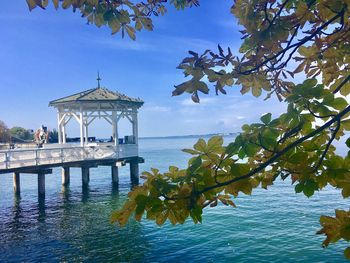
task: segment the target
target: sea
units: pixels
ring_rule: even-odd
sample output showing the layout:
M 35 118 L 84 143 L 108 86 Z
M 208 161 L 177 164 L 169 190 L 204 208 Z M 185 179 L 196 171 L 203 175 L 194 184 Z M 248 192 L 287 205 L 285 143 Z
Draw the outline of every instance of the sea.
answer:
M 21 175 L 21 197 L 13 195 L 11 174 L 0 175 L 0 262 L 311 262 L 346 262 L 342 252 L 347 245 L 344 241 L 332 244 L 326 249 L 321 246 L 324 236 L 315 235 L 320 228 L 319 219 L 320 215 L 334 215 L 334 209 L 349 209 L 349 201 L 342 198 L 339 190 L 329 187 L 308 198 L 302 194 L 296 194 L 290 180 L 278 181 L 267 190 L 263 189 L 256 189 L 251 196 L 242 195 L 234 200 L 238 208 L 227 207 L 222 205 L 204 210 L 202 224 L 196 224 L 190 219 L 182 225 L 172 225 L 168 222 L 163 226 L 157 226 L 154 222 L 144 219 L 140 222 L 131 219 L 125 228 L 110 223 L 111 213 L 122 206 L 131 187 L 129 172 L 129 166 L 119 168 L 120 180 L 118 188 L 112 186 L 110 167 L 91 168 L 89 189 L 82 190 L 81 171 L 77 168 L 71 168 L 71 183 L 69 188 L 62 188 L 60 170 L 55 168 L 52 175 L 46 175 L 46 199 L 37 199 L 37 179 L 35 175 L 25 174 Z M 140 139 L 140 154 L 146 162 L 139 167 L 142 172 L 154 167 L 164 171 L 171 165 L 186 167 L 189 155 L 180 150 L 191 147 L 198 139 L 194 137 L 175 138 L 162 138 Z M 225 137 L 227 144 L 234 137 Z

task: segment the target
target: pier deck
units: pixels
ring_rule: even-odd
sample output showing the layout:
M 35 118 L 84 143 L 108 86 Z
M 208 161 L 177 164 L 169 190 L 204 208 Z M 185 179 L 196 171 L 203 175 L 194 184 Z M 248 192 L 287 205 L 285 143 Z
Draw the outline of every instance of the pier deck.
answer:
M 138 158 L 138 146 L 135 144 L 121 144 L 116 146 L 112 143 L 104 143 L 100 144 L 89 144 L 84 146 L 80 146 L 75 144 L 66 144 L 62 145 L 58 144 L 48 144 L 43 147 L 45 148 L 35 148 L 29 149 L 25 148 L 21 149 L 0 150 L 0 174 L 21 171 L 42 169 L 45 168 L 55 167 L 68 165 L 88 163 L 102 163 L 108 161 L 119 161 L 128 160 L 134 158 Z
M 0 151 L 0 174 L 9 173 L 13 173 L 13 187 L 16 194 L 20 193 L 20 173 L 38 174 L 38 192 L 39 196 L 45 195 L 45 174 L 52 174 L 52 167 L 62 167 L 62 185 L 67 186 L 70 181 L 70 167 L 80 167 L 82 171 L 82 186 L 86 187 L 90 180 L 89 168 L 101 166 L 111 166 L 112 184 L 118 184 L 119 177 L 118 166 L 122 166 L 129 162 L 130 166 L 130 176 L 132 184 L 138 184 L 138 177 L 139 171 L 138 164 L 144 162 L 143 158 L 138 156 L 138 144 L 120 144 L 116 146 L 112 143 L 106 143 L 98 144 L 94 143 L 81 146 L 74 144 L 47 144 L 42 148 L 28 148 L 4 150 Z

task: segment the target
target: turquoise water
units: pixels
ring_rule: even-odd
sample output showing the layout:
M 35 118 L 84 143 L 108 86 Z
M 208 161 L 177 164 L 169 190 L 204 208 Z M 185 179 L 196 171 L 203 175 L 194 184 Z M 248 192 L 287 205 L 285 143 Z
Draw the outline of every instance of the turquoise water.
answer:
M 254 192 L 252 196 L 243 196 L 236 199 L 237 209 L 221 206 L 205 210 L 203 224 L 195 226 L 191 221 L 179 226 L 166 225 L 158 228 L 153 222 L 145 221 L 139 223 L 132 221 L 124 229 L 109 223 L 110 212 L 121 206 L 130 187 L 128 166 L 120 168 L 120 184 L 118 189 L 112 188 L 109 167 L 91 169 L 90 188 L 86 191 L 82 191 L 80 169 L 72 169 L 70 189 L 61 189 L 60 170 L 54 169 L 53 174 L 46 177 L 46 199 L 37 201 L 37 193 L 36 176 L 23 174 L 21 178 L 22 188 L 21 198 L 15 198 L 12 191 L 12 175 L 1 175 L 0 192 L 0 262 L 109 262 L 279 262 L 345 262 L 342 252 L 346 244 L 340 243 L 325 249 L 321 248 L 322 237 L 314 234 L 319 228 L 318 220 L 321 214 L 333 215 L 335 208 L 347 209 L 349 205 L 348 201 L 341 198 L 338 191 L 330 188 L 317 194 L 309 199 L 300 194 L 295 194 L 293 186 L 288 182 L 278 182 L 268 190 L 260 189 Z M 148 139 L 140 140 L 140 155 L 146 159 L 146 163 L 141 166 L 141 170 L 157 167 L 164 171 L 171 163 L 183 167 L 186 163 L 187 154 L 178 150 L 190 146 L 197 140 L 192 138 L 186 139 Z

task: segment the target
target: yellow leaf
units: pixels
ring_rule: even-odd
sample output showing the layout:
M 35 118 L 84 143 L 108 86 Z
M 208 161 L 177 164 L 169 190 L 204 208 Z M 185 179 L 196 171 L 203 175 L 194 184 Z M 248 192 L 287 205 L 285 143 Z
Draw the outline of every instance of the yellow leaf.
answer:
M 347 247 L 344 251 L 344 255 L 346 259 L 350 260 L 350 247 Z
M 53 0 L 53 2 L 55 9 L 58 9 L 59 5 L 59 0 Z
M 135 40 L 136 39 L 135 30 L 135 29 L 130 26 L 126 25 L 125 28 L 127 33 L 132 40 Z
M 205 140 L 201 138 L 201 140 L 200 138 L 194 146 L 194 149 L 199 151 L 201 152 L 205 152 L 207 146 Z
M 262 91 L 262 89 L 257 87 L 253 87 L 252 90 L 252 92 L 253 96 L 258 97 L 261 95 Z
M 27 0 L 27 3 L 30 11 L 34 9 L 37 5 L 35 1 L 36 0 Z

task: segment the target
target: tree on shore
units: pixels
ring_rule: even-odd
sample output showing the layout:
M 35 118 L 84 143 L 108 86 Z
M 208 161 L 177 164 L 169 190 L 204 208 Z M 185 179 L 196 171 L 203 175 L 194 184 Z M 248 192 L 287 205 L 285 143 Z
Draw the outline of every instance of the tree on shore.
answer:
M 257 97 L 264 95 L 267 99 L 274 96 L 288 104 L 287 111 L 274 119 L 270 113 L 262 116 L 259 123 L 243 125 L 241 133 L 228 146 L 223 146 L 223 138 L 216 136 L 207 141 L 200 139 L 193 148 L 183 150 L 191 155 L 186 170 L 171 166 L 165 174 L 156 169 L 143 173 L 144 183 L 130 192 L 124 207 L 113 214 L 112 221 L 124 225 L 133 214 L 139 222 L 144 215 L 161 226 L 167 220 L 174 224 L 183 223 L 190 216 L 195 223 L 202 222 L 202 209 L 220 204 L 235 206 L 232 198 L 240 193 L 251 194 L 254 188 L 260 187 L 267 188 L 278 178 L 291 178 L 295 191 L 309 197 L 328 185 L 338 188 L 344 198 L 350 197 L 350 151 L 346 156 L 338 155 L 334 142 L 343 139 L 350 148 L 349 132 L 350 128 L 350 106 L 346 98 L 350 92 L 350 0 L 236 0 L 230 10 L 242 27 L 242 44 L 238 54 L 233 54 L 230 48 L 218 46 L 218 50 L 207 50 L 202 53 L 191 51 L 178 67 L 190 79 L 174 87 L 173 96 L 189 93 L 195 103 L 200 102 L 199 93 L 208 94 L 210 87 L 218 94 L 226 94 L 226 87 L 239 87 L 242 94 L 251 93 Z M 120 31 L 135 40 L 136 32 L 142 29 L 153 30 L 151 17 L 165 14 L 167 4 L 180 9 L 199 5 L 199 0 L 155 0 L 136 3 L 126 0 L 53 0 L 55 7 L 78 9 L 89 22 L 97 26 L 108 25 L 113 34 Z M 335 209 L 335 217 L 321 216 L 320 221 L 322 228 L 318 233 L 326 235 L 323 246 L 342 240 L 350 242 L 350 211 Z M 27 0 L 31 10 L 37 6 L 44 8 L 49 1 Z M 343 253 L 350 259 L 350 246 Z M 209 87 L 205 81 L 210 81 Z
M 49 131 L 49 136 L 48 134 L 49 138 L 49 142 L 52 143 L 57 143 L 58 141 L 58 131 L 55 129 L 51 130 L 53 131 Z
M 0 120 L 0 143 L 6 143 L 10 141 L 10 132 L 8 128 L 4 122 Z
M 12 127 L 10 130 L 11 137 L 25 141 L 32 141 L 34 139 L 34 135 L 32 131 L 24 128 L 23 127 L 19 127 L 15 126 L 17 127 Z

